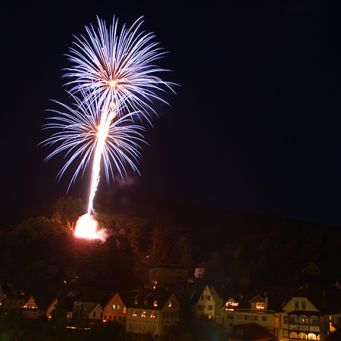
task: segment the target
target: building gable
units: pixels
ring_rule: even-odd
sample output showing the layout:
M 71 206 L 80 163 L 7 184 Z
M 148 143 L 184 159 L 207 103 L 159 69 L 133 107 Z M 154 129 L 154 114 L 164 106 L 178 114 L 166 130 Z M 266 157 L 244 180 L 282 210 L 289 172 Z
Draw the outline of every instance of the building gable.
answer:
M 319 311 L 311 301 L 306 297 L 292 297 L 284 304 L 282 308 L 284 312 L 289 313 L 287 312 L 296 311 L 313 311 L 317 312 Z
M 37 310 L 38 308 L 38 307 L 35 300 L 33 296 L 30 296 L 28 300 L 25 303 L 22 308 L 25 309 L 33 310 Z
M 98 320 L 102 320 L 103 318 L 103 311 L 102 307 L 98 302 L 95 307 L 89 312 L 88 318 L 91 319 Z
M 119 293 L 115 293 L 104 306 L 103 313 L 103 321 L 113 321 L 115 320 L 119 322 L 123 322 L 125 321 L 127 309 L 125 304 L 122 299 Z

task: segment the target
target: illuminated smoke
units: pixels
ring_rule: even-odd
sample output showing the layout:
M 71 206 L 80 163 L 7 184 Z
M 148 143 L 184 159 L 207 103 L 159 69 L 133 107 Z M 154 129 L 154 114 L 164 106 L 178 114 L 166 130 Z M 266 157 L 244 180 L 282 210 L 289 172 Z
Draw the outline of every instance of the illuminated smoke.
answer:
M 100 240 L 104 242 L 105 241 L 107 237 L 107 233 L 104 229 L 100 229 L 98 228 L 98 224 L 94 217 L 87 213 L 78 218 L 74 232 L 74 236 L 81 238 L 92 240 Z

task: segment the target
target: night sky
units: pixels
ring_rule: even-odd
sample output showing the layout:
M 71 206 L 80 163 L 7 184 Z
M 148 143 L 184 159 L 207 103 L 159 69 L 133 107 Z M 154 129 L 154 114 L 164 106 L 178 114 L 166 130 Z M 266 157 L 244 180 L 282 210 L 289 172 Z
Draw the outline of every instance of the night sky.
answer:
M 167 75 L 168 79 L 179 83 L 176 96 L 169 96 L 171 107 L 159 106 L 159 118 L 147 136 L 150 146 L 145 148 L 140 168 L 143 176 L 129 179 L 127 184 L 101 185 L 100 198 L 115 205 L 115 200 L 134 198 L 219 208 L 335 224 L 341 224 L 340 204 L 341 182 L 341 117 L 340 92 L 337 81 L 340 75 L 340 29 L 337 25 L 336 10 L 323 1 L 235 1 L 223 6 L 207 0 L 204 4 L 184 2 L 117 1 L 47 2 L 43 7 L 27 1 L 25 7 L 12 1 L 1 15 L 1 84 L 2 150 L 1 175 L 2 210 L 5 220 L 11 221 L 33 213 L 66 193 L 68 178 L 59 183 L 54 179 L 64 160 L 59 157 L 48 162 L 42 161 L 50 149 L 37 147 L 38 143 L 49 135 L 40 129 L 47 114 L 44 110 L 53 106 L 49 100 L 56 99 L 70 103 L 63 87 L 62 69 L 69 65 L 65 55 L 72 41 L 72 34 L 81 34 L 85 24 L 94 23 L 97 15 L 109 21 L 115 13 L 122 22 L 130 24 L 141 15 L 145 16 L 145 30 L 155 32 L 161 44 L 170 53 L 161 64 L 175 71 Z M 77 182 L 69 194 L 86 198 L 88 181 L 86 177 Z

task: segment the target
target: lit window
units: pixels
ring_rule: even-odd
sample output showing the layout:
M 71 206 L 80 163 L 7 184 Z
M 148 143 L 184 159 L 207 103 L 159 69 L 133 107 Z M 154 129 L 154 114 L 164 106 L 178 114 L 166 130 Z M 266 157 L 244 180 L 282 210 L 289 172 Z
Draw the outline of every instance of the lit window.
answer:
M 290 332 L 289 337 L 289 338 L 296 339 L 298 338 L 298 334 L 295 332 Z
M 264 310 L 264 303 L 262 302 L 257 302 L 256 305 L 256 309 L 263 310 Z
M 150 316 L 152 318 L 156 318 L 156 312 L 153 311 Z
M 146 317 L 146 311 L 143 311 L 141 315 L 141 317 Z
M 132 315 L 134 318 L 135 316 L 136 318 L 137 314 L 136 310 L 133 310 Z
M 136 305 L 138 304 L 138 300 L 136 298 L 134 301 L 135 306 Z
M 299 319 L 300 320 L 300 324 L 308 324 L 309 322 L 309 320 L 307 316 L 305 315 L 301 315 Z
M 169 301 L 168 306 L 170 309 L 173 305 L 172 301 Z
M 298 338 L 300 339 L 307 340 L 308 337 L 307 334 L 306 334 L 302 332 L 300 334 L 299 332 Z
M 156 307 L 158 306 L 158 301 L 156 300 L 155 299 L 153 304 L 155 308 Z
M 125 308 L 127 307 L 123 307 L 123 314 L 126 314 L 127 309 Z

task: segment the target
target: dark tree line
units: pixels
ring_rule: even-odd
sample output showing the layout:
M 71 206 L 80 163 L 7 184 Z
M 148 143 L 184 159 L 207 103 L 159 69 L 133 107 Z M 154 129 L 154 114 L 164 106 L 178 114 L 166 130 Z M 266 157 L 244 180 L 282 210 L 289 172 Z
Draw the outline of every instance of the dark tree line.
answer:
M 339 228 L 272 219 L 249 218 L 242 220 L 225 214 L 220 218 L 217 213 L 205 212 L 204 218 L 197 212 L 189 211 L 186 216 L 183 210 L 177 218 L 163 213 L 163 219 L 157 221 L 152 217 L 124 213 L 102 213 L 97 215 L 100 226 L 108 230 L 110 235 L 105 243 L 80 240 L 73 237 L 72 230 L 78 217 L 85 212 L 84 205 L 80 199 L 68 198 L 60 198 L 52 208 L 50 216 L 27 218 L 18 225 L 5 227 L 0 230 L 0 280 L 13 282 L 18 286 L 35 289 L 55 283 L 71 282 L 111 289 L 130 286 L 135 287 L 140 286 L 146 277 L 138 275 L 145 269 L 139 268 L 142 260 L 152 263 L 163 262 L 179 263 L 192 271 L 196 264 L 202 261 L 206 261 L 206 280 L 217 285 L 222 285 L 231 290 L 258 288 L 278 285 L 295 287 L 305 285 L 333 285 L 341 276 L 338 260 L 341 259 L 341 234 Z

